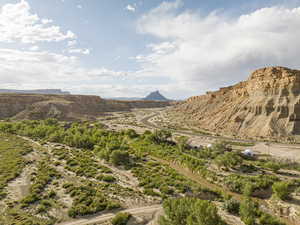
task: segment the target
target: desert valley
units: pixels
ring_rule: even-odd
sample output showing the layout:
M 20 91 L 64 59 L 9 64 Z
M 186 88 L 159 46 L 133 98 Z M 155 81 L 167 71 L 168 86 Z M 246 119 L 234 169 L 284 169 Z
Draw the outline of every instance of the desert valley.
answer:
M 299 61 L 300 39 L 300 0 L 150 0 L 0 0 L 0 225 L 300 225 L 300 65 Z
M 300 71 L 279 67 L 273 67 L 256 70 L 247 81 L 200 96 L 190 98 L 185 101 L 157 101 L 155 97 L 159 92 L 152 93 L 153 99 L 128 101 L 102 99 L 96 96 L 84 96 L 65 94 L 15 93 L 0 93 L 0 151 L 0 206 L 0 224 L 53 224 L 70 225 L 93 224 L 186 224 L 190 218 L 195 218 L 196 224 L 227 224 L 231 225 L 270 224 L 297 225 L 300 220 L 300 150 L 298 116 L 299 118 Z

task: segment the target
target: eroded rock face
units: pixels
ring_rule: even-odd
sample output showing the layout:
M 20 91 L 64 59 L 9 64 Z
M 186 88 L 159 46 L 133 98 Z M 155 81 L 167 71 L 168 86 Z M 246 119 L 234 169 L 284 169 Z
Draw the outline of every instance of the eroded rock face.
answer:
M 215 92 L 209 92 L 205 95 L 192 97 L 174 109 L 178 112 L 184 112 L 186 119 L 195 123 L 198 127 L 231 136 L 248 137 L 278 137 L 296 135 L 300 134 L 300 71 L 281 67 L 271 67 L 258 70 L 252 73 L 248 80 L 229 87 L 223 88 Z
M 101 115 L 105 112 L 125 111 L 129 111 L 134 108 L 147 108 L 168 106 L 170 103 L 164 102 L 126 101 L 120 101 L 106 100 L 96 96 L 70 95 L 48 95 L 26 94 L 0 94 L 0 119 L 12 118 L 15 119 L 38 119 L 55 118 L 63 120 L 93 119 Z

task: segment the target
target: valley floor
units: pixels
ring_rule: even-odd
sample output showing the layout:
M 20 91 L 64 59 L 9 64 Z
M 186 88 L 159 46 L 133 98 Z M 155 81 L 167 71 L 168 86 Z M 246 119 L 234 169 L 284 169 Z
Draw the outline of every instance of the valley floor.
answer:
M 130 112 L 111 113 L 99 118 L 97 122 L 63 123 L 54 120 L 13 122 L 0 122 L 0 225 L 44 225 L 57 224 L 62 225 L 111 224 L 112 219 L 120 212 L 130 213 L 132 217 L 128 224 L 144 225 L 158 225 L 160 216 L 168 217 L 165 203 L 167 199 L 181 199 L 190 198 L 194 200 L 208 201 L 216 208 L 221 219 L 228 225 L 245 225 L 245 219 L 240 212 L 231 213 L 227 205 L 232 199 L 242 205 L 247 199 L 258 204 L 255 208 L 257 215 L 252 215 L 259 225 L 299 225 L 300 217 L 300 163 L 300 146 L 276 143 L 258 142 L 214 136 L 206 132 L 185 127 L 172 122 L 168 114 L 168 110 L 159 109 L 141 109 Z M 274 185 L 285 187 L 288 194 L 286 198 L 278 196 Z M 252 149 L 257 155 L 253 158 L 244 157 L 241 151 L 245 149 Z M 166 129 L 173 133 L 159 130 Z M 212 147 L 205 147 L 210 143 Z

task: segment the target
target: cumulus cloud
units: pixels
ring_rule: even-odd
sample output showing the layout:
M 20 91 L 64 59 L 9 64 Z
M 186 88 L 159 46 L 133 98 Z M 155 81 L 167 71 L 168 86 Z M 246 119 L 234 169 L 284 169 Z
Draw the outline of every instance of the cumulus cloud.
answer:
M 125 9 L 129 11 L 134 12 L 136 11 L 136 6 L 134 5 L 129 5 L 131 4 L 127 5 Z
M 68 40 L 67 46 L 71 47 L 68 53 L 77 54 L 90 54 L 90 49 L 71 48 L 78 43 L 71 32 L 63 34 L 58 26 L 47 26 L 54 22 L 49 19 L 40 19 L 37 15 L 30 13 L 30 5 L 23 0 L 15 4 L 7 4 L 2 7 L 0 13 L 0 42 L 14 42 L 18 44 L 27 43 L 32 45 L 25 48 L 14 49 L 8 48 L 0 48 L 0 80 L 1 88 L 29 89 L 52 88 L 61 88 L 66 90 L 75 91 L 78 93 L 84 93 L 85 89 L 79 89 L 92 85 L 88 92 L 92 92 L 92 87 L 98 83 L 102 84 L 117 81 L 127 76 L 126 72 L 110 70 L 102 67 L 88 68 L 82 65 L 79 56 L 72 56 L 54 53 L 50 50 L 45 51 L 41 51 L 38 45 L 33 45 L 34 43 L 42 41 L 56 41 Z M 93 92 L 97 95 L 97 89 Z
M 45 51 L 41 52 L 25 51 L 9 49 L 0 49 L 0 82 L 3 87 L 14 87 L 35 88 L 56 86 L 59 87 L 65 87 L 68 89 L 78 86 L 92 84 L 103 81 L 103 79 L 112 78 L 120 79 L 120 77 L 126 76 L 126 73 L 121 71 L 114 71 L 103 68 L 92 68 L 88 69 L 81 66 L 79 58 L 72 56 L 66 56 L 61 54 L 57 54 Z
M 142 17 L 138 22 L 138 32 L 145 34 L 151 34 L 162 41 L 148 46 L 151 50 L 150 54 L 137 56 L 136 59 L 141 64 L 143 69 L 150 75 L 163 75 L 170 78 L 181 86 L 195 90 L 200 94 L 209 89 L 214 89 L 221 86 L 231 84 L 246 78 L 252 70 L 262 67 L 274 65 L 280 65 L 292 67 L 299 67 L 298 53 L 300 48 L 300 32 L 299 28 L 300 24 L 300 8 L 291 8 L 277 7 L 263 8 L 247 14 L 229 18 L 214 12 L 207 15 L 202 15 L 198 12 L 190 11 L 183 11 L 177 10 L 183 5 L 182 1 L 178 0 L 174 2 L 165 2 Z
M 59 26 L 49 25 L 53 20 L 39 18 L 39 16 L 30 12 L 30 6 L 28 2 L 24 0 L 22 0 L 15 4 L 5 4 L 0 10 L 0 42 L 11 42 L 34 43 L 38 42 L 45 41 L 49 42 L 54 41 L 56 42 L 61 41 L 68 39 L 73 39 L 77 36 L 71 31 L 68 31 L 65 33 L 62 32 Z

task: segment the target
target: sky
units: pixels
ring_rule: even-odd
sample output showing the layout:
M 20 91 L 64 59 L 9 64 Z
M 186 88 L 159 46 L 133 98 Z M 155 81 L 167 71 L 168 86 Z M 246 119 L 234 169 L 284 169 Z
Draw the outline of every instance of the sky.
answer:
M 0 89 L 35 89 L 58 88 L 76 94 L 98 95 L 105 98 L 116 97 L 142 97 L 153 91 L 158 90 L 167 97 L 173 99 L 184 99 L 239 82 L 247 79 L 252 71 L 266 66 L 283 66 L 296 69 L 300 68 L 299 52 L 300 48 L 300 0 L 170 0 L 166 1 L 158 0 L 0 0 Z

